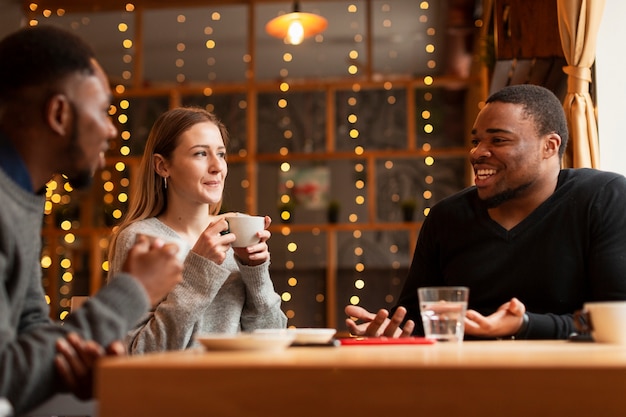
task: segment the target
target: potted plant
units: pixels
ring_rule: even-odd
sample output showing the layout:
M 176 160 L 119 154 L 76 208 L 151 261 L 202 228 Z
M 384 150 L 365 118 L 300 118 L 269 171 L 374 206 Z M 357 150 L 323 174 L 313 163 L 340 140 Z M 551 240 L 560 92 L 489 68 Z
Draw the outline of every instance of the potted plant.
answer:
M 408 222 L 413 221 L 415 210 L 417 206 L 417 203 L 415 199 L 409 198 L 411 199 L 406 199 L 401 201 L 400 206 L 401 206 L 402 214 L 403 221 Z

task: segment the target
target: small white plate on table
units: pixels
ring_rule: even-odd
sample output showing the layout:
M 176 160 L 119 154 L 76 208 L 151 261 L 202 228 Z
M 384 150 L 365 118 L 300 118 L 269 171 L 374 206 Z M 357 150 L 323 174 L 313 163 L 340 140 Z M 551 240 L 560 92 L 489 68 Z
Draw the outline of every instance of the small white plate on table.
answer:
M 336 329 L 328 328 L 289 328 L 287 329 L 258 329 L 253 332 L 253 334 L 277 334 L 284 333 L 291 334 L 294 336 L 293 345 L 316 344 L 325 344 L 330 343 L 333 337 L 336 333 Z
M 277 351 L 286 349 L 294 340 L 296 335 L 285 332 L 281 333 L 274 332 L 270 334 L 242 333 L 236 335 L 228 334 L 208 334 L 195 337 L 207 350 L 217 351 L 234 350 L 242 351 L 246 350 L 265 351 Z

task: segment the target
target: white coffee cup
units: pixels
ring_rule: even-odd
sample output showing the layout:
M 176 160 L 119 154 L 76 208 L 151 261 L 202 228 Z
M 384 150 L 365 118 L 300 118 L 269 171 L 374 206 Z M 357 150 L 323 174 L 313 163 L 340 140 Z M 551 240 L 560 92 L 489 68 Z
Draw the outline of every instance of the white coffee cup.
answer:
M 243 214 L 235 214 L 237 215 L 227 216 L 226 219 L 229 225 L 229 232 L 234 234 L 236 236 L 236 240 L 232 243 L 232 247 L 247 247 L 258 243 L 260 239 L 257 235 L 257 233 L 265 229 L 265 218 L 261 216 L 254 216 Z
M 626 301 L 606 301 L 602 302 L 591 302 L 585 303 L 582 311 L 577 311 L 574 316 L 575 323 L 583 333 L 590 331 L 595 342 L 602 343 L 606 343 L 626 345 Z

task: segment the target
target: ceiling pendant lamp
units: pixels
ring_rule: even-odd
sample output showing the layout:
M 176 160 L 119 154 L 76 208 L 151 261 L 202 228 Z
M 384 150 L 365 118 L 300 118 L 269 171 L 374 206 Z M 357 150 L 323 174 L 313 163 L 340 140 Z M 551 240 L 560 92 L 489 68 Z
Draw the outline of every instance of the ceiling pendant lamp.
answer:
M 299 2 L 297 0 L 294 4 L 293 12 L 276 17 L 267 23 L 265 29 L 269 35 L 282 39 L 287 43 L 294 45 L 298 45 L 302 43 L 303 39 L 320 33 L 324 31 L 328 24 L 327 20 L 323 17 L 316 14 L 300 12 Z

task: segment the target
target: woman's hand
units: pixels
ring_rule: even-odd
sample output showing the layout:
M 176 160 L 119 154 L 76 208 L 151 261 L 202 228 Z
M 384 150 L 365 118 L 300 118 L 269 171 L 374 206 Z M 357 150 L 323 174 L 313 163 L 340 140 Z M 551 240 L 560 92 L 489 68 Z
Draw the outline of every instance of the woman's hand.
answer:
M 214 218 L 211 222 L 199 237 L 191 250 L 197 254 L 212 261 L 220 266 L 226 258 L 226 254 L 232 243 L 236 237 L 228 233 L 228 223 L 224 216 L 222 215 Z

